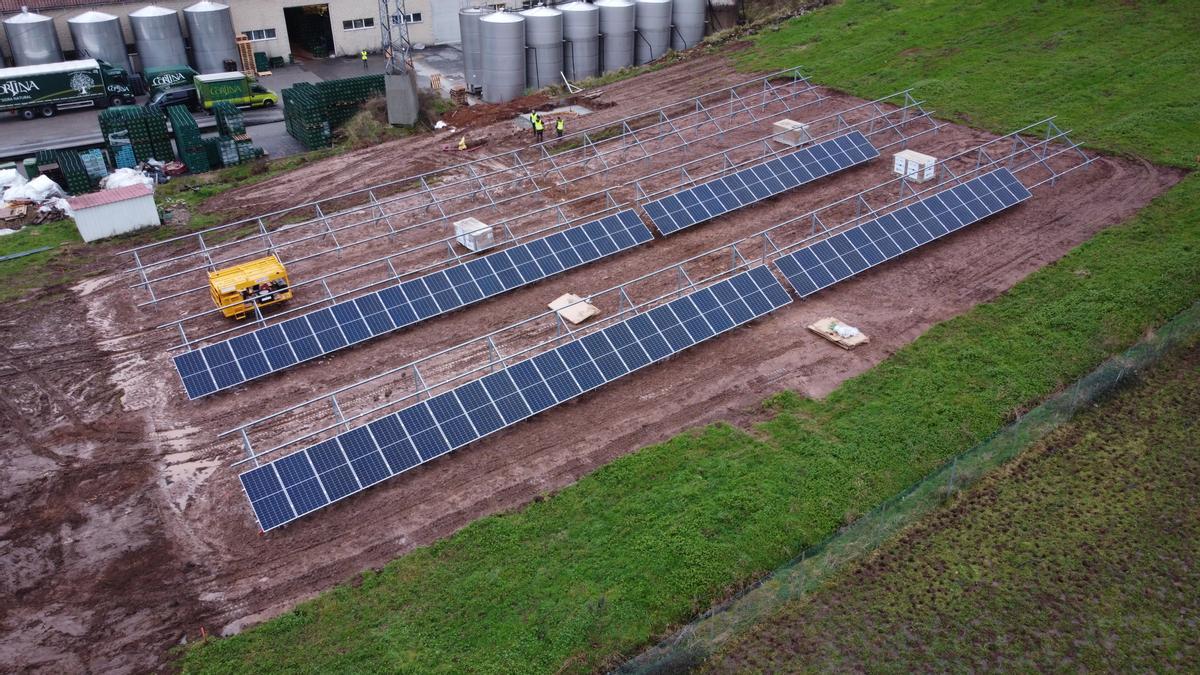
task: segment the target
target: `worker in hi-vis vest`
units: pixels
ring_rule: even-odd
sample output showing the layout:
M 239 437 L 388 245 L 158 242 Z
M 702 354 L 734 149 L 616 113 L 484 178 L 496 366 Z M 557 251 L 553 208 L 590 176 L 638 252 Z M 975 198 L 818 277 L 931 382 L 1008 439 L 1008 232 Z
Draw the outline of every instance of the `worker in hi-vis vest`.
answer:
M 368 65 L 368 52 L 364 48 L 361 52 L 361 59 L 364 69 L 367 69 Z
M 528 117 L 535 140 L 536 140 L 538 135 L 537 130 L 537 126 L 539 122 L 540 118 L 536 111 L 532 111 Z
M 543 141 L 544 137 L 544 124 L 542 120 L 539 116 L 534 123 L 534 129 L 535 133 L 536 141 L 539 142 Z
M 556 138 L 562 138 L 565 128 L 565 124 L 564 119 L 561 117 L 557 119 L 555 124 L 556 134 Z

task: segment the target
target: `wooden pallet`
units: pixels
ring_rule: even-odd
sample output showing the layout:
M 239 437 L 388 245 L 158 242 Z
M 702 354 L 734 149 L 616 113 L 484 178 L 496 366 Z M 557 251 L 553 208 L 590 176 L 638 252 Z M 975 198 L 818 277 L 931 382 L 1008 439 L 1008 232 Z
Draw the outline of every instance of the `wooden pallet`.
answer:
M 860 332 L 858 335 L 848 338 L 843 338 L 834 330 L 834 326 L 843 323 L 835 318 L 827 317 L 819 320 L 807 326 L 810 331 L 836 344 L 844 349 L 849 350 L 863 344 L 869 343 L 869 338 Z

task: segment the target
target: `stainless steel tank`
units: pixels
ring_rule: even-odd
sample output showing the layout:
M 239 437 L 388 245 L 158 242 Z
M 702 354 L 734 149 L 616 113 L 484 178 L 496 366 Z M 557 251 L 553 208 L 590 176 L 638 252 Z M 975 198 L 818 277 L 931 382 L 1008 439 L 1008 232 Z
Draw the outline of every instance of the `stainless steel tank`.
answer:
M 672 0 L 636 0 L 636 64 L 641 65 L 662 57 L 669 49 L 671 41 Z
M 188 62 L 186 50 L 177 14 L 174 10 L 156 6 L 146 6 L 129 14 L 129 20 L 133 32 L 141 69 L 175 66 L 187 66 Z
M 569 81 L 576 81 L 594 77 L 599 74 L 599 38 L 600 28 L 599 19 L 600 11 L 596 6 L 585 2 L 575 1 L 555 7 L 563 13 L 564 59 L 564 71 Z
M 677 50 L 681 50 L 693 47 L 700 43 L 705 35 L 707 0 L 672 0 L 672 22 L 674 26 L 671 35 L 671 48 Z
M 230 8 L 226 5 L 208 1 L 202 1 L 183 10 L 191 42 L 193 60 L 197 71 L 203 74 L 222 72 L 226 70 L 224 62 L 231 59 L 237 69 L 241 69 L 240 58 L 236 45 Z
M 23 66 L 57 63 L 65 60 L 53 20 L 49 17 L 24 10 L 4 20 L 4 28 L 16 67 Z
M 476 94 L 482 90 L 483 82 L 482 44 L 480 20 L 489 11 L 481 8 L 464 8 L 459 11 L 459 20 L 461 44 L 464 56 L 464 74 L 468 90 Z
M 131 70 L 124 36 L 118 17 L 98 11 L 89 11 L 66 20 L 79 58 L 84 59 L 92 58 L 102 60 L 114 66 Z
M 521 12 L 520 15 L 525 18 L 526 60 L 526 87 L 538 89 L 554 84 L 560 83 L 560 73 L 563 69 L 563 13 L 556 9 L 540 6 Z
M 601 62 L 604 74 L 633 65 L 635 52 L 634 46 L 635 32 L 635 5 L 627 0 L 598 0 L 594 5 L 599 8 L 599 25 L 601 36 Z
M 504 11 L 498 11 L 480 18 L 483 67 L 483 99 L 487 102 L 495 103 L 508 101 L 520 97 L 524 92 L 526 84 L 525 33 L 525 19 L 518 14 Z

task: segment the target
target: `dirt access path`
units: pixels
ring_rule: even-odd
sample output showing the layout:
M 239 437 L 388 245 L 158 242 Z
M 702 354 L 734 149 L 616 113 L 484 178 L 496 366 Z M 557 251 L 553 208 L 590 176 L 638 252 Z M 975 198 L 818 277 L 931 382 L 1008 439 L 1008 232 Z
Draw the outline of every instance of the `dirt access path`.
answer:
M 567 485 L 606 462 L 698 424 L 720 419 L 743 421 L 764 397 L 787 386 L 816 397 L 879 362 L 934 324 L 992 298 L 1102 229 L 1122 221 L 1179 180 L 1181 173 L 1139 162 L 1106 158 L 1039 193 L 1029 203 L 692 350 L 320 512 L 269 536 L 260 535 L 229 464 L 241 455 L 236 444 L 217 441 L 216 434 L 250 418 L 360 379 L 376 371 L 538 312 L 557 294 L 602 289 L 886 180 L 888 162 L 880 160 L 758 206 L 567 274 L 203 402 L 187 402 L 164 350 L 177 337 L 152 327 L 170 317 L 136 309 L 119 259 L 72 288 L 55 288 L 6 307 L 0 322 L 0 448 L 0 654 L 0 670 L 137 673 L 169 663 L 171 647 L 200 633 L 233 633 L 414 548 L 442 538 L 485 514 L 512 509 Z M 415 172 L 427 163 L 450 162 L 454 156 L 430 150 L 439 140 L 417 137 L 317 163 L 226 199 L 263 209 Z M 720 59 L 705 57 L 605 88 L 603 100 L 617 104 L 594 117 L 611 119 L 745 80 Z M 832 314 L 859 326 L 873 338 L 869 346 L 847 353 L 805 332 L 804 324 Z M 948 127 L 913 147 L 940 157 L 975 145 L 990 136 L 963 127 Z M 505 122 L 471 132 L 489 136 L 491 152 L 523 142 Z

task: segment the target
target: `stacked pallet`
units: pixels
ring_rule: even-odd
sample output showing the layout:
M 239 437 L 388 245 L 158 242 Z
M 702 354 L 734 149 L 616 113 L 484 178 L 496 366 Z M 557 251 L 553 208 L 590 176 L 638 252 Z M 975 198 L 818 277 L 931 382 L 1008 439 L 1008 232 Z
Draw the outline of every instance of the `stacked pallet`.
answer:
M 211 168 L 200 130 L 191 113 L 182 105 L 167 107 L 167 114 L 170 119 L 179 158 L 191 173 L 199 173 L 207 171 Z
M 65 189 L 69 194 L 83 194 L 91 191 L 94 187 L 92 178 L 89 176 L 87 168 L 77 152 L 70 150 L 41 150 L 36 153 L 36 160 L 39 173 L 45 175 Z
M 237 138 L 246 136 L 246 129 L 242 112 L 234 105 L 227 101 L 220 101 L 213 104 L 211 111 L 216 117 L 219 135 Z
M 166 117 L 159 112 L 135 106 L 114 106 L 100 112 L 100 126 L 107 147 L 118 166 L 132 166 L 128 162 L 131 152 L 133 163 L 141 162 L 152 158 L 162 162 L 167 162 L 175 159 L 166 122 Z
M 283 91 L 285 110 L 285 124 L 289 134 L 298 140 L 309 150 L 329 146 L 332 141 L 332 131 L 342 125 L 357 113 L 368 99 L 385 94 L 384 75 L 370 75 L 315 83 L 300 83 Z

